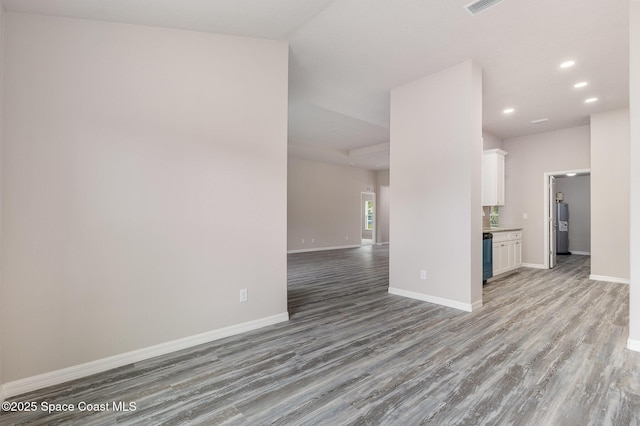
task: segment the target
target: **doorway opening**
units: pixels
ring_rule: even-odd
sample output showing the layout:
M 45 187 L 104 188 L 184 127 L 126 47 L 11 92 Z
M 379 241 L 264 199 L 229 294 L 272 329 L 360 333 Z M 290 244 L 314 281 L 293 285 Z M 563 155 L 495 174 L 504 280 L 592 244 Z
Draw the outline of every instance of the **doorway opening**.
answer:
M 376 209 L 375 204 L 375 193 L 371 192 L 362 192 L 360 205 L 361 209 L 360 215 L 361 219 L 361 245 L 371 245 L 375 244 L 376 234 L 376 222 L 375 213 Z
M 577 169 L 544 173 L 544 204 L 545 214 L 544 245 L 545 249 L 544 264 L 545 269 L 553 269 L 557 263 L 557 256 L 567 254 L 590 255 L 590 169 Z M 569 205 L 573 206 L 570 220 Z

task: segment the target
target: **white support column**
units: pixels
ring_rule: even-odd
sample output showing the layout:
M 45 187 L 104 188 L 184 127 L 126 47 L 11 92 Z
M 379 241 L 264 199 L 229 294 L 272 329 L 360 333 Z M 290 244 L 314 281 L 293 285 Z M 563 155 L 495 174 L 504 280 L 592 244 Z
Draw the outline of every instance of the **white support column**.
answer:
M 469 311 L 482 306 L 482 217 L 481 213 L 482 113 L 482 77 L 480 68 L 471 60 L 392 90 L 391 95 L 391 178 L 394 187 L 391 192 L 390 231 L 394 237 L 390 249 L 390 293 L 401 295 Z

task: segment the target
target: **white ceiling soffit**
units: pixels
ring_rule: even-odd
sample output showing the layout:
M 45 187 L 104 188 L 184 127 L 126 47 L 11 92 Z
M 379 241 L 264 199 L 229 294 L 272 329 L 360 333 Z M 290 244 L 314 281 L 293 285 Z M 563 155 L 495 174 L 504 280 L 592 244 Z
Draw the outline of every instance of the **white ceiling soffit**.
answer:
M 309 144 L 290 140 L 288 146 L 289 156 L 317 161 L 321 161 L 346 166 L 354 167 L 371 170 L 380 170 L 389 169 L 389 159 L 390 143 L 386 142 L 361 148 L 350 150 L 340 150 L 324 145 Z
M 289 156 L 372 170 L 389 169 L 389 160 L 390 144 L 388 140 L 388 129 L 311 105 L 295 105 L 289 108 Z M 328 138 L 332 143 L 326 144 Z
M 309 104 L 291 104 L 289 112 L 289 139 L 317 145 L 325 144 L 327 136 L 332 140 L 331 147 L 341 150 L 350 150 L 389 141 L 389 133 L 388 128 L 369 123 L 355 118 Z
M 340 151 L 351 145 L 375 145 L 389 140 L 389 94 L 391 89 L 471 59 L 483 67 L 483 129 L 502 139 L 588 124 L 590 114 L 628 106 L 628 0 L 538 0 L 506 0 L 472 17 L 465 9 L 470 0 L 408 0 L 386 1 L 352 0 L 3 0 L 6 10 L 168 27 L 236 35 L 287 40 L 290 44 L 289 86 L 291 142 L 322 146 Z M 567 59 L 576 60 L 576 66 L 561 71 L 558 64 Z M 590 85 L 577 91 L 572 85 L 584 79 Z M 598 96 L 598 103 L 584 104 L 584 98 Z M 502 110 L 513 106 L 516 112 L 506 117 Z M 549 122 L 535 124 L 530 121 L 548 116 Z

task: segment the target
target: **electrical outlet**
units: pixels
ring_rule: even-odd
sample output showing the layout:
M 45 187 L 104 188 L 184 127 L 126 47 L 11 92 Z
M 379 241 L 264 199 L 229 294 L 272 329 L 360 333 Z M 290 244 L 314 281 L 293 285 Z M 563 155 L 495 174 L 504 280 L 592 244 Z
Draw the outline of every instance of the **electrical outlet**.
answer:
M 311 240 L 311 243 L 314 243 L 315 241 L 315 240 L 313 237 Z
M 422 280 L 426 280 L 427 276 L 426 278 L 426 270 L 421 270 L 420 273 L 420 277 Z
M 344 238 L 347 240 L 350 238 L 347 236 Z
M 522 213 L 523 219 L 528 219 L 528 215 L 527 213 L 523 213 L 523 215 Z
M 305 243 L 305 239 L 304 239 L 301 240 L 303 245 Z
M 247 302 L 248 300 L 248 290 L 246 289 L 241 289 L 240 292 L 239 298 L 240 302 Z

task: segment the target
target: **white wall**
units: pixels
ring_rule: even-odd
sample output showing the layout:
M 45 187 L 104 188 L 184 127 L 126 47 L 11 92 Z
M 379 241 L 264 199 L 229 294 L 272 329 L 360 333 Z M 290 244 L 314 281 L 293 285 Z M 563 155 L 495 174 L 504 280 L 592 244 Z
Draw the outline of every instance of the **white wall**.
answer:
M 287 44 L 281 42 L 91 21 L 9 13 L 5 15 L 4 129 L 2 247 L 2 379 L 3 383 L 253 320 L 286 315 L 287 304 L 286 279 Z M 238 303 L 239 288 L 248 288 L 249 303 Z
M 631 160 L 630 175 L 630 263 L 630 301 L 629 338 L 628 347 L 633 350 L 640 351 L 640 0 L 632 0 L 630 4 L 630 156 Z
M 556 177 L 556 192 L 563 192 L 564 196 L 564 202 L 569 205 L 569 251 L 573 254 L 577 252 L 580 254 L 589 254 L 591 250 L 591 217 L 590 176 L 561 177 Z
M 503 140 L 488 132 L 483 131 L 482 135 L 483 139 L 483 150 L 494 149 L 503 149 Z
M 289 157 L 288 172 L 288 234 L 288 251 L 311 250 L 323 248 L 360 245 L 362 220 L 360 202 L 361 194 L 368 186 L 375 188 L 376 176 L 374 171 Z
M 393 239 L 390 248 L 390 292 L 469 310 L 482 303 L 481 238 L 482 87 L 481 69 L 470 60 L 461 64 L 392 90 L 391 95 L 391 179 L 394 187 L 391 192 L 390 229 Z M 425 270 L 427 279 L 421 281 L 420 270 Z
M 505 206 L 500 209 L 500 226 L 517 226 L 523 228 L 523 263 L 543 266 L 546 249 L 544 242 L 545 227 L 544 186 L 544 173 L 549 172 L 582 169 L 588 169 L 590 165 L 590 135 L 589 126 L 582 126 L 573 128 L 504 140 L 504 150 L 508 152 L 505 162 Z M 528 219 L 522 218 L 525 212 Z
M 378 198 L 377 234 L 377 238 L 376 242 L 379 244 L 389 243 L 390 241 L 389 225 L 390 199 L 390 185 L 383 185 L 379 187 Z
M 390 171 L 388 170 L 381 170 L 377 172 L 377 217 L 376 230 L 377 234 L 376 241 L 378 243 L 389 243 L 389 221 L 390 199 Z
M 3 104 L 0 100 L 0 241 L 2 237 L 2 212 L 3 186 L 2 182 L 3 168 L 2 164 L 3 140 Z M 3 99 L 3 92 L 2 88 L 3 76 L 3 51 L 2 47 L 4 43 L 4 11 L 2 3 L 0 1 L 0 99 Z M 4 401 L 2 373 L 2 347 L 3 346 L 2 337 L 3 319 L 0 315 L 0 402 Z M 3 296 L 3 284 L 2 271 L 3 259 L 0 254 L 0 312 L 4 311 L 4 304 L 6 300 Z
M 377 182 L 378 186 L 389 186 L 390 184 L 390 171 L 391 170 L 388 169 L 384 170 L 380 170 L 376 172 Z
M 629 111 L 627 108 L 591 115 L 591 203 L 592 225 L 591 236 L 592 240 L 591 275 L 596 279 L 625 281 L 629 279 L 629 212 L 630 204 L 629 193 L 630 165 L 628 159 L 630 154 L 629 137 Z

